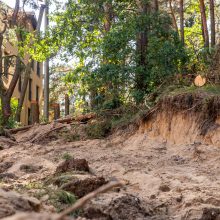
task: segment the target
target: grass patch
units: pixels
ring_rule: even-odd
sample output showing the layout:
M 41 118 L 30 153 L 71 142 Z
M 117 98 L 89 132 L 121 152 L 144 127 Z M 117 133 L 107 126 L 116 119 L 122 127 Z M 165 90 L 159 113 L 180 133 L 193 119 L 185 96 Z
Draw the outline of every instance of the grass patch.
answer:
M 74 157 L 70 154 L 67 152 L 65 152 L 62 156 L 61 158 L 66 161 L 67 160 L 73 159 Z
M 202 87 L 197 87 L 193 85 L 192 86 L 177 88 L 172 88 L 172 87 L 164 92 L 163 93 L 162 95 L 169 95 L 173 96 L 186 93 L 205 93 L 211 95 L 220 95 L 220 86 L 218 85 L 214 85 L 208 84 Z
M 106 137 L 110 132 L 111 130 L 111 121 L 109 120 L 104 120 L 102 121 L 98 121 L 92 122 L 92 123 L 87 125 L 85 131 L 86 129 L 86 134 L 87 134 L 89 138 L 98 139 Z

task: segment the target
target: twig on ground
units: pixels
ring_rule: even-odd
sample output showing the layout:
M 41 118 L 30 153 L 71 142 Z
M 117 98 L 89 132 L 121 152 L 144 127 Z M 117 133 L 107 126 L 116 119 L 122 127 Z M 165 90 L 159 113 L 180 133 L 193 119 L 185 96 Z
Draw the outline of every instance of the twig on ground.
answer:
M 109 183 L 105 185 L 104 185 L 92 192 L 88 194 L 80 199 L 72 206 L 62 212 L 61 213 L 56 219 L 56 220 L 60 220 L 67 215 L 82 207 L 89 201 L 97 196 L 98 194 L 106 192 L 115 187 L 118 187 L 123 185 L 123 183 L 119 181 L 113 181 Z

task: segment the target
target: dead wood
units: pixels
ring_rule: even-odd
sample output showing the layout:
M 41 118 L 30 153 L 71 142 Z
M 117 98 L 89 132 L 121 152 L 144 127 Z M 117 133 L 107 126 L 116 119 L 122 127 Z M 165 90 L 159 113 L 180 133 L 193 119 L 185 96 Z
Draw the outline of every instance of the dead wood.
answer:
M 73 212 L 82 207 L 89 201 L 94 198 L 101 193 L 104 193 L 110 190 L 115 187 L 119 187 L 123 185 L 122 182 L 118 181 L 113 181 L 109 183 L 105 185 L 104 185 L 92 192 L 88 194 L 80 199 L 72 206 L 62 212 L 61 213 L 56 219 L 56 220 L 60 220 L 72 212 Z
M 41 140 L 50 134 L 51 132 L 59 130 L 65 127 L 67 125 L 61 125 L 61 124 L 58 126 L 57 127 L 55 123 L 52 127 L 45 131 L 36 135 L 36 136 L 29 141 L 32 143 L 33 143 L 37 142 Z
M 94 118 L 95 118 L 96 115 L 93 113 L 89 113 L 89 114 L 77 116 L 78 117 L 69 117 L 55 120 L 51 122 L 45 123 L 41 123 L 38 125 L 45 125 L 56 122 L 58 123 L 75 124 L 83 124 Z M 25 131 L 30 129 L 35 125 L 26 125 L 28 126 L 24 126 L 19 128 L 10 129 L 7 131 L 11 134 L 15 134 L 21 131 Z

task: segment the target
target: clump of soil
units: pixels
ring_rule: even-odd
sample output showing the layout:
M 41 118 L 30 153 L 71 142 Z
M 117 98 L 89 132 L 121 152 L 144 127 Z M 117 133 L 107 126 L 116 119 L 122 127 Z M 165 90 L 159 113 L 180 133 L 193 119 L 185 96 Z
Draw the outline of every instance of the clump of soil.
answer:
M 56 172 L 57 173 L 64 173 L 70 171 L 82 171 L 89 172 L 89 168 L 88 163 L 85 159 L 76 159 L 73 158 L 69 159 L 63 162 L 57 167 Z
M 1 173 L 0 176 L 0 180 L 13 179 L 18 179 L 18 178 L 15 174 L 11 173 Z
M 61 189 L 72 193 L 78 197 L 79 198 L 80 198 L 91 192 L 95 190 L 101 186 L 107 183 L 107 181 L 102 177 L 96 177 L 92 178 L 87 178 L 82 180 L 76 179 L 73 180 L 65 184 L 61 187 Z
M 14 162 L 4 162 L 0 164 L 0 173 L 2 173 L 6 171 L 11 167 L 12 167 L 13 163 Z
M 20 213 L 15 215 L 14 215 L 10 217 L 5 218 L 5 220 L 56 220 L 58 216 L 57 214 L 38 213 Z M 73 218 L 69 217 L 63 217 L 63 218 L 59 220 L 73 220 Z
M 139 198 L 132 195 L 126 194 L 128 195 L 122 195 L 115 198 L 112 198 L 109 203 L 109 201 L 105 201 L 99 202 L 94 201 L 90 204 L 84 209 L 84 216 L 90 219 L 100 219 L 109 220 L 113 219 L 122 220 L 127 219 L 125 220 L 143 219 L 147 219 L 151 214 L 146 210 L 145 209 L 142 203 Z
M 20 170 L 26 173 L 35 173 L 42 169 L 44 167 L 40 165 L 38 166 L 30 164 L 24 164 L 20 166 Z
M 220 209 L 218 208 L 204 208 L 202 216 L 199 220 L 219 220 L 220 218 Z
M 17 194 L 19 193 L 13 192 L 11 191 L 7 192 L 1 189 L 0 192 L 0 218 L 1 218 L 15 214 L 18 211 L 34 211 L 38 212 L 40 209 L 40 202 L 36 199 L 31 197 L 27 197 Z

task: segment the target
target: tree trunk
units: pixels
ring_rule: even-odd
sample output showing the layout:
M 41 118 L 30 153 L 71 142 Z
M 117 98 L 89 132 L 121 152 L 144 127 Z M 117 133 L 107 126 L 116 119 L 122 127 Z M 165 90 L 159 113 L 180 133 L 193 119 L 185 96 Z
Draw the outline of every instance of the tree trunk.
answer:
M 136 88 L 138 91 L 142 91 L 146 89 L 147 85 L 146 84 L 147 58 L 148 37 L 148 28 L 146 24 L 144 28 L 143 26 L 143 29 L 137 36 L 136 48 L 137 52 L 137 65 L 139 70 L 136 73 L 136 80 L 135 78 L 136 84 Z M 140 16 L 146 16 L 148 13 L 149 5 L 145 1 L 137 0 L 136 1 L 136 3 L 138 7 L 138 12 Z
M 204 2 L 204 0 L 199 0 L 200 2 L 200 10 L 202 19 L 202 23 L 204 35 L 204 46 L 207 48 L 209 48 L 209 36 L 207 22 L 206 14 L 206 10 Z
M 20 5 L 20 0 L 16 0 L 15 5 L 13 12 L 12 19 L 12 26 L 15 26 L 16 24 L 17 16 L 19 11 Z
M 19 123 L 20 119 L 21 113 L 22 108 L 26 93 L 27 89 L 30 76 L 31 70 L 31 62 L 29 62 L 26 67 L 25 75 L 24 78 L 20 94 L 20 100 L 19 98 L 18 108 L 16 114 L 16 121 L 18 121 Z
M 179 32 L 177 23 L 174 11 L 172 5 L 172 0 L 169 0 L 169 6 L 172 18 L 173 22 L 173 25 L 177 33 Z
M 60 107 L 59 103 L 55 103 L 54 106 L 54 120 L 56 120 L 60 118 Z
M 29 61 L 26 67 L 26 68 L 23 84 L 21 90 L 20 97 L 18 105 L 18 108 L 16 114 L 16 120 L 19 121 L 20 121 L 21 112 L 22 108 L 26 93 L 29 80 L 31 72 L 31 61 Z M 38 23 L 36 31 L 38 32 L 36 32 L 37 34 L 40 30 L 40 25 L 42 21 L 43 16 L 43 12 L 45 8 L 46 7 L 41 7 L 40 10 L 38 19 Z M 30 59 L 30 56 L 27 58 Z
M 30 119 L 31 123 L 32 124 L 39 123 L 40 119 L 39 121 L 39 105 L 37 101 L 32 101 L 31 104 L 31 121 Z
M 215 45 L 216 40 L 215 37 L 216 34 L 215 29 L 215 9 L 214 0 L 209 0 L 210 4 L 210 15 L 211 31 L 211 47 L 214 47 Z
M 185 43 L 184 28 L 184 1 L 182 0 L 180 0 L 180 31 L 182 44 L 184 45 Z
M 49 83 L 50 79 L 49 72 L 49 58 L 47 58 L 47 59 L 44 63 L 44 116 L 47 121 L 49 120 Z M 49 24 L 49 0 L 45 0 L 46 7 L 45 10 L 45 32 L 47 31 Z M 39 16 L 38 23 L 43 18 Z
M 158 0 L 154 0 L 153 2 L 153 6 L 154 12 L 158 12 L 159 10 L 159 5 Z
M 67 93 L 65 96 L 65 116 L 68 116 L 70 113 L 70 103 L 69 96 Z

